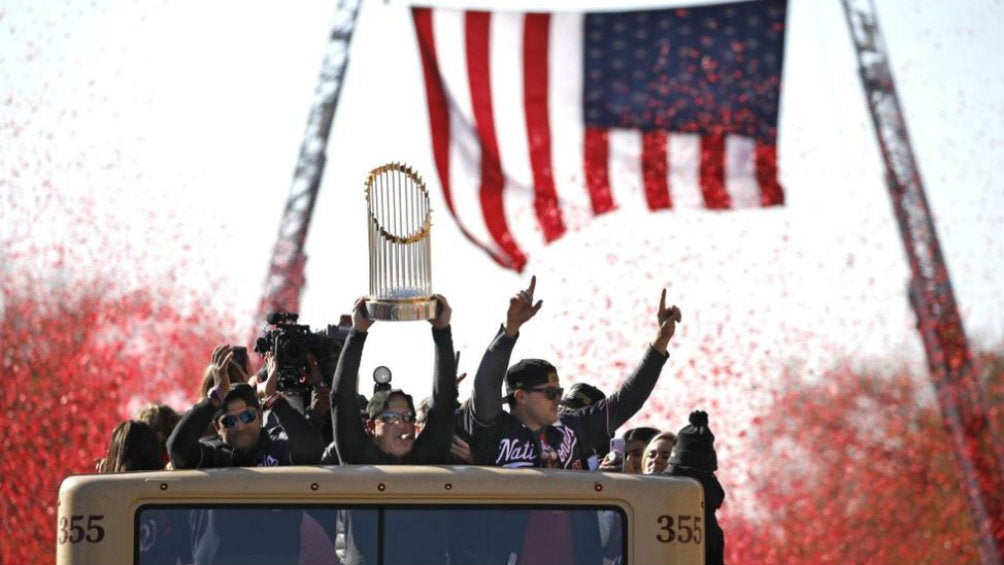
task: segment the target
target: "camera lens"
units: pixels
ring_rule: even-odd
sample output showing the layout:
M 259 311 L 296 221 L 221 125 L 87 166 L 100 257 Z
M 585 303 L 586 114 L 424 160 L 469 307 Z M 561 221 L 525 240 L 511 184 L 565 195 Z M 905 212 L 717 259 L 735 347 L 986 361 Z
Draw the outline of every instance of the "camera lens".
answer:
M 306 352 L 305 346 L 299 341 L 290 340 L 283 343 L 280 354 L 284 359 L 288 359 L 291 361 L 305 358 Z

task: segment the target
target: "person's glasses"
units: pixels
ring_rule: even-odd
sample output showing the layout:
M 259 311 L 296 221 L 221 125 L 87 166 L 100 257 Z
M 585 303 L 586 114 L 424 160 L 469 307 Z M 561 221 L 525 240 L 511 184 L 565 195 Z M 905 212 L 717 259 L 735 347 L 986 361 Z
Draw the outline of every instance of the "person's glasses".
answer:
M 236 426 L 238 419 L 244 424 L 246 425 L 252 422 L 256 419 L 256 412 L 254 408 L 250 408 L 236 415 L 226 415 L 220 418 L 220 423 L 224 428 L 231 429 Z
M 563 394 L 563 388 L 557 387 L 543 387 L 545 388 L 530 389 L 526 392 L 534 392 L 544 394 L 548 400 L 552 401 L 560 398 Z
M 396 424 L 401 422 L 406 423 L 413 423 L 415 420 L 415 414 L 410 412 L 405 413 L 389 412 L 384 412 L 375 418 L 386 425 Z

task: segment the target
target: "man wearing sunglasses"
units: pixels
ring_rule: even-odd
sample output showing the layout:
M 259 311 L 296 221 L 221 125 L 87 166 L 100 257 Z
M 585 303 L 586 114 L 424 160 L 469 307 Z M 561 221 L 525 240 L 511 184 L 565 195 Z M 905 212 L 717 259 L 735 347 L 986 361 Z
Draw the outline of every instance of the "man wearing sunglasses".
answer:
M 337 454 L 342 464 L 413 464 L 448 464 L 454 433 L 454 410 L 457 400 L 456 359 L 454 353 L 450 323 L 452 310 L 442 295 L 433 295 L 437 303 L 435 319 L 430 320 L 435 350 L 433 392 L 425 425 L 420 434 L 416 433 L 415 417 L 416 413 L 412 396 L 399 389 L 374 392 L 366 408 L 366 421 L 360 418 L 358 398 L 358 372 L 364 345 L 374 321 L 368 317 L 365 297 L 358 298 L 353 308 L 352 325 L 335 369 L 331 396 L 332 416 Z M 376 547 L 377 517 L 375 513 L 340 512 L 338 519 L 345 534 L 345 563 L 351 565 L 367 563 L 364 548 Z M 409 539 L 421 539 L 425 542 L 417 546 L 408 561 L 415 563 L 442 563 L 443 553 L 439 550 L 444 533 L 428 524 L 410 523 L 406 529 Z
M 464 430 L 471 435 L 476 464 L 509 467 L 550 467 L 587 470 L 590 455 L 596 450 L 605 450 L 616 429 L 636 413 L 650 395 L 669 356 L 667 348 L 681 317 L 677 306 L 665 307 L 666 293 L 663 289 L 657 313 L 658 329 L 640 364 L 619 389 L 609 396 L 577 410 L 559 414 L 559 403 L 563 392 L 556 368 L 549 362 L 539 359 L 523 359 L 506 370 L 521 326 L 535 316 L 543 301 L 534 302 L 536 278 L 532 277 L 529 287 L 511 298 L 505 322 L 484 355 L 475 378 L 471 401 L 464 416 Z M 504 379 L 507 394 L 501 400 L 499 392 Z M 502 410 L 502 401 L 508 402 L 509 412 Z
M 244 369 L 233 362 L 234 348 L 230 346 L 219 346 L 214 352 L 209 371 L 213 375 L 215 386 L 211 388 L 206 398 L 197 403 L 181 419 L 168 440 L 167 445 L 173 466 L 177 469 L 254 466 L 271 466 L 318 463 L 324 446 L 320 431 L 306 420 L 304 416 L 277 393 L 278 373 L 273 357 L 267 353 L 266 361 L 267 378 L 261 390 L 267 394 L 264 408 L 272 410 L 281 426 L 266 430 L 263 426 L 263 410 L 256 388 L 242 382 L 231 384 L 227 368 L 244 373 Z M 199 441 L 202 435 L 209 425 L 214 426 L 220 437 L 220 441 Z
M 416 434 L 414 402 L 412 396 L 399 389 L 375 392 L 366 409 L 367 419 L 365 423 L 359 418 L 358 391 L 358 372 L 364 344 L 374 320 L 368 318 L 365 297 L 357 299 L 353 309 L 353 324 L 342 350 L 334 375 L 331 402 L 335 441 L 340 462 L 347 464 L 447 464 L 452 443 L 454 426 L 453 414 L 457 399 L 456 368 L 450 324 L 451 309 L 444 296 L 436 295 L 437 315 L 430 321 L 435 349 L 435 364 L 433 380 L 433 393 L 426 423 L 421 434 Z

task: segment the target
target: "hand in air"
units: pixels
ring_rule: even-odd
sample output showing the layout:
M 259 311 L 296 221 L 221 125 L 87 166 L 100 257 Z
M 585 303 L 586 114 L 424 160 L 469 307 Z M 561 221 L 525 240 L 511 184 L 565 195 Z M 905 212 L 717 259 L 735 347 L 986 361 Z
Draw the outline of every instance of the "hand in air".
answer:
M 227 369 L 232 362 L 234 353 L 232 346 L 223 344 L 217 347 L 213 351 L 209 368 L 212 373 L 214 381 L 214 386 L 219 388 L 225 395 L 230 387 L 229 373 Z
M 680 309 L 674 305 L 666 308 L 666 290 L 663 289 L 661 295 L 657 316 L 659 328 L 653 347 L 662 353 L 666 353 L 666 349 L 675 332 L 676 324 L 680 323 L 682 319 L 682 315 Z
M 256 388 L 259 398 L 263 399 L 267 398 L 278 391 L 278 381 L 279 373 L 276 361 L 273 352 L 267 352 L 265 355 L 265 367 L 267 372 L 267 376 L 263 382 L 256 382 Z
M 506 319 L 505 328 L 506 335 L 510 337 L 515 337 L 518 333 L 521 326 L 535 316 L 542 306 L 542 300 L 538 300 L 534 305 L 534 295 L 536 283 L 536 277 L 532 276 L 530 286 L 510 298 Z
M 436 317 L 430 320 L 430 322 L 435 329 L 444 329 L 449 326 L 452 314 L 452 310 L 444 296 L 437 294 L 432 297 L 436 300 Z
M 353 307 L 352 323 L 353 329 L 354 329 L 360 332 L 366 332 L 372 325 L 374 320 L 369 317 L 366 305 L 366 297 L 359 297 L 356 301 Z

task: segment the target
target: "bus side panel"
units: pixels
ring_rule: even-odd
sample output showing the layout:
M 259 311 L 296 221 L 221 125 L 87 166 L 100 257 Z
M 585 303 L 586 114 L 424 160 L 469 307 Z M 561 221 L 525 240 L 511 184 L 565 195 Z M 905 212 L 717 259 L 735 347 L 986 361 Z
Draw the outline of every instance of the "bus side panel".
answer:
M 696 481 L 691 479 L 673 478 L 674 488 L 664 489 L 665 499 L 656 504 L 636 507 L 631 526 L 633 551 L 629 562 L 636 564 L 662 563 L 669 565 L 704 565 L 704 546 L 705 536 L 703 487 Z
M 133 517 L 128 505 L 128 497 L 101 496 L 101 488 L 86 476 L 76 476 L 65 479 L 60 487 L 56 529 L 56 565 L 83 565 L 116 563 L 125 564 L 133 562 Z

